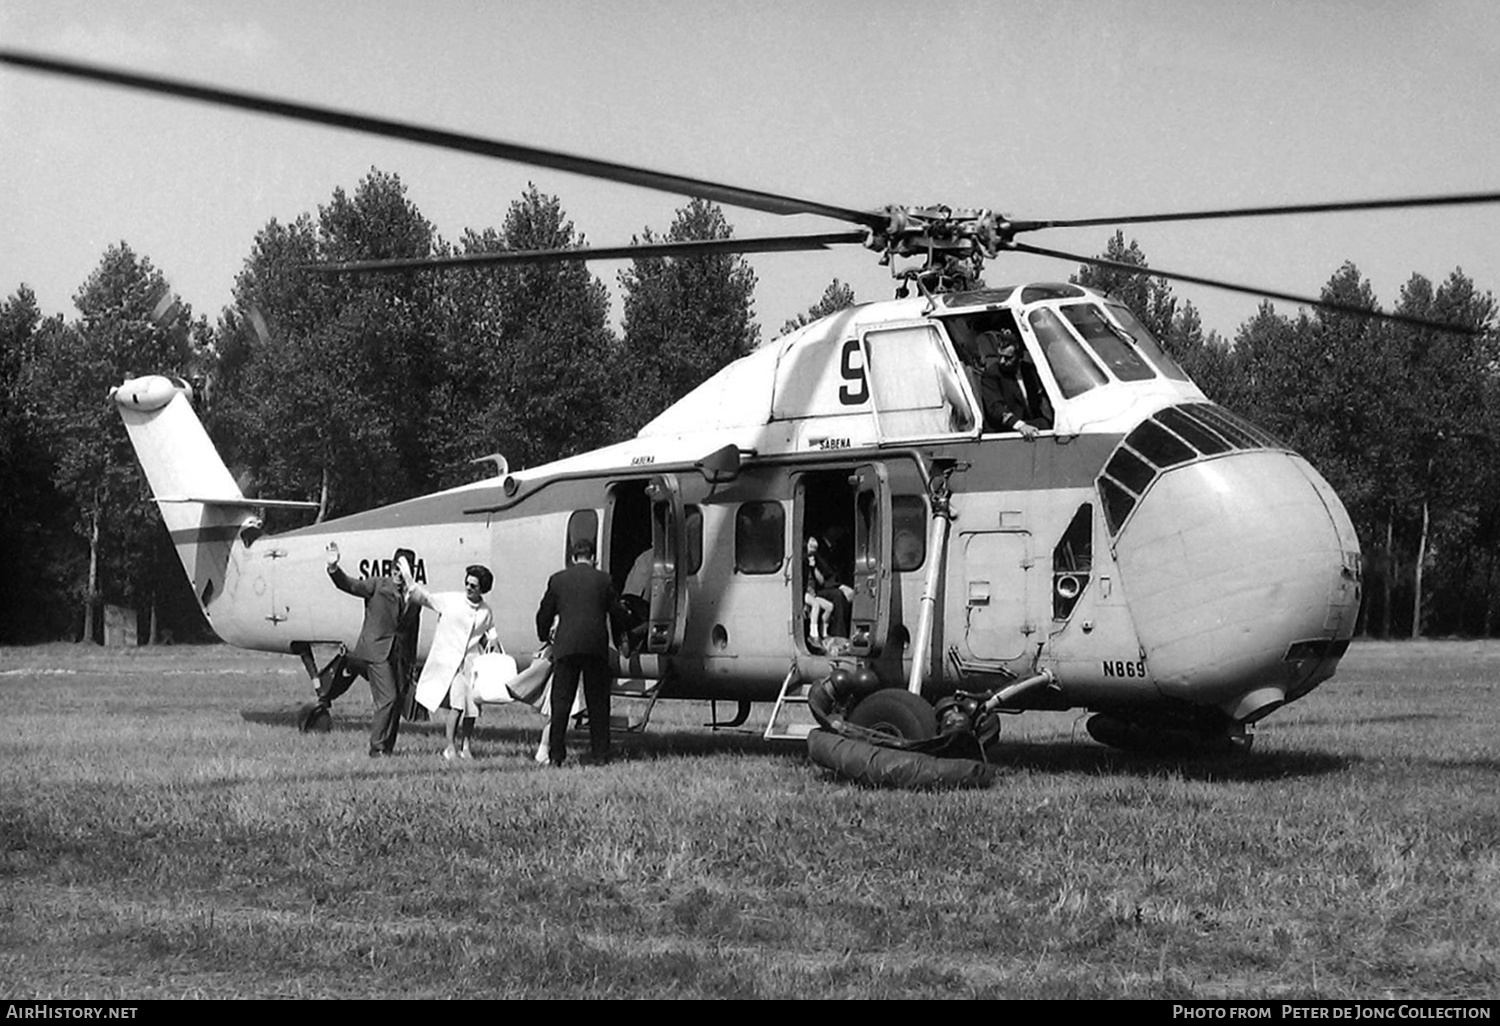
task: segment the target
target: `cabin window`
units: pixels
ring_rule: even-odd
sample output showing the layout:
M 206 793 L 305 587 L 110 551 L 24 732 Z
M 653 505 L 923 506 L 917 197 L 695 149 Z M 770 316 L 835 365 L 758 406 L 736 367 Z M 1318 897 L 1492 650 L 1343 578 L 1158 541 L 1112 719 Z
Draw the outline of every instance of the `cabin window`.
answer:
M 563 557 L 565 566 L 571 562 L 571 551 L 575 541 L 586 539 L 594 543 L 597 551 L 598 539 L 598 512 L 593 509 L 581 509 L 574 512 L 569 519 Z
M 868 332 L 864 337 L 868 374 L 880 433 L 883 438 L 912 438 L 968 432 L 977 422 L 960 385 L 961 372 L 947 347 L 941 344 L 940 335 L 930 324 Z
M 909 572 L 919 569 L 925 561 L 927 522 L 926 504 L 920 495 L 897 495 L 892 497 L 892 525 L 893 569 L 900 572 Z
M 735 526 L 735 570 L 747 574 L 765 574 L 778 572 L 782 567 L 785 557 L 785 513 L 780 503 L 769 501 L 755 501 L 742 504 L 737 511 Z
M 1154 379 L 1156 374 L 1129 343 L 1121 330 L 1108 321 L 1097 306 L 1087 303 L 1067 305 L 1061 308 L 1062 314 L 1114 375 L 1121 381 L 1138 381 Z
M 1180 381 L 1188 381 L 1189 377 L 1182 369 L 1166 352 L 1154 335 L 1144 326 L 1130 309 L 1119 303 L 1108 304 L 1109 311 L 1131 337 L 1136 344 L 1167 378 Z
M 1043 354 L 1064 397 L 1072 398 L 1106 382 L 1107 378 L 1057 316 L 1049 308 L 1034 310 L 1029 317 L 1029 324 L 1041 347 Z
M 685 573 L 692 575 L 698 573 L 703 564 L 703 516 L 701 508 L 695 505 L 690 505 L 684 508 L 686 543 L 687 547 Z

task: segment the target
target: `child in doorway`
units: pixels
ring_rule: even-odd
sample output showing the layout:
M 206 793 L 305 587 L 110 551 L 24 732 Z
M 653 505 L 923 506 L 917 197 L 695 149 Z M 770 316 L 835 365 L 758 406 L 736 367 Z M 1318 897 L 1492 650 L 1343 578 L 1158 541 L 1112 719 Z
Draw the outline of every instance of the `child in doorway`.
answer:
M 816 537 L 809 536 L 806 541 L 805 591 L 804 598 L 810 640 L 820 646 L 827 634 L 834 606 L 831 600 L 818 596 L 818 592 L 825 582 L 818 564 L 819 543 Z

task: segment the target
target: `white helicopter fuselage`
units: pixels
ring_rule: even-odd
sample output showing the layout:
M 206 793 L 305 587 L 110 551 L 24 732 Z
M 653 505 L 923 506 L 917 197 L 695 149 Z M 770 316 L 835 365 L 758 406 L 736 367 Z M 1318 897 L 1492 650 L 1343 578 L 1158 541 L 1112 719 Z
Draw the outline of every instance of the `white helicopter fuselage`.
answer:
M 802 328 L 731 364 L 623 444 L 277 535 L 259 533 L 255 499 L 241 497 L 194 416 L 187 394 L 161 378 L 134 379 L 115 396 L 202 608 L 219 637 L 236 646 L 287 653 L 355 639 L 363 610 L 327 581 L 325 548 L 336 541 L 349 574 L 384 573 L 396 547 L 415 550 L 418 576 L 435 590 L 460 590 L 466 565 L 486 564 L 496 576 L 489 602 L 506 649 L 524 654 L 537 646 L 536 609 L 548 577 L 563 566 L 572 539 L 594 538 L 603 568 L 623 587 L 638 554 L 652 550 L 646 640 L 617 663 L 622 676 L 661 680 L 663 697 L 772 701 L 791 675 L 810 681 L 829 671 L 804 609 L 804 539 L 814 535 L 830 546 L 853 596 L 848 654 L 887 684 L 935 696 L 1048 674 L 1050 685 L 1027 698 L 1032 708 L 1089 708 L 1135 722 L 1215 720 L 1243 726 L 1302 695 L 1331 675 L 1353 631 L 1359 603 L 1359 545 L 1347 513 L 1316 469 L 1276 440 L 1209 402 L 1120 304 L 1075 285 L 1031 285 L 856 306 Z M 1053 407 L 1053 423 L 1034 438 L 986 430 L 976 374 L 963 359 L 981 331 L 1016 330 Z M 435 627 L 424 621 L 419 658 Z

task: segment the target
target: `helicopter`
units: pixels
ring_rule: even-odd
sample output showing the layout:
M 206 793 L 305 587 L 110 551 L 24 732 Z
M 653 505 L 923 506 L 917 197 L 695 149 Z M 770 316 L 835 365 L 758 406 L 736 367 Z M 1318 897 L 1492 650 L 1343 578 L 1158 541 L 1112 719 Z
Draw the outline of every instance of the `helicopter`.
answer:
M 314 680 L 324 656 L 359 633 L 358 609 L 332 599 L 324 562 L 330 541 L 356 558 L 361 574 L 384 574 L 397 547 L 416 552 L 418 579 L 456 582 L 471 562 L 503 569 L 504 588 L 490 601 L 507 650 L 532 648 L 536 599 L 579 539 L 590 539 L 621 590 L 641 561 L 639 631 L 612 651 L 619 695 L 657 699 L 734 702 L 738 712 L 715 727 L 741 727 L 755 704 L 772 704 L 765 736 L 799 736 L 783 717 L 815 684 L 826 685 L 849 723 L 918 742 L 937 735 L 956 698 L 971 717 L 1084 709 L 1092 737 L 1114 747 L 1248 749 L 1255 723 L 1331 678 L 1350 643 L 1361 601 L 1361 544 L 1340 498 L 1310 463 L 1272 435 L 1209 400 L 1129 307 L 1108 295 L 1070 282 L 981 283 L 985 263 L 1013 253 L 1044 256 L 1439 329 L 1432 322 L 1031 245 L 1018 236 L 1049 229 L 1497 202 L 1500 192 L 1046 221 L 1012 218 L 989 209 L 893 205 L 873 210 L 839 206 L 351 113 L 19 52 L 0 51 L 11 66 L 549 168 L 774 214 L 830 218 L 851 226 L 839 232 L 330 264 L 316 272 L 346 274 L 513 263 L 784 252 L 864 245 L 893 269 L 897 298 L 851 307 L 798 328 L 728 365 L 621 443 L 518 471 L 497 457 L 497 476 L 375 509 L 274 534 L 263 530 L 263 510 L 317 505 L 244 496 L 197 418 L 186 383 L 155 374 L 129 380 L 111 392 L 194 592 L 215 634 L 233 646 L 298 655 Z M 993 338 L 1015 338 L 1051 412 L 1023 432 L 987 416 L 980 355 Z M 849 605 L 840 634 L 821 636 L 809 602 L 809 538 L 824 546 Z M 432 641 L 425 624 L 417 658 Z

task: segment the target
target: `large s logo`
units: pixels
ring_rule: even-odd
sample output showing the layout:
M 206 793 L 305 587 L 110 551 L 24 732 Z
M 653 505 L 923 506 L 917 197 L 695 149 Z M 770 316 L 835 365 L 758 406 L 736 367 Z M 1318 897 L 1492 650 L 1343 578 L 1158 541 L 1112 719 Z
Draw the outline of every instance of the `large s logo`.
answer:
M 841 404 L 852 406 L 862 405 L 869 400 L 869 391 L 863 363 L 863 356 L 857 339 L 850 339 L 844 344 L 841 355 L 841 375 L 845 383 L 839 387 L 839 397 Z

